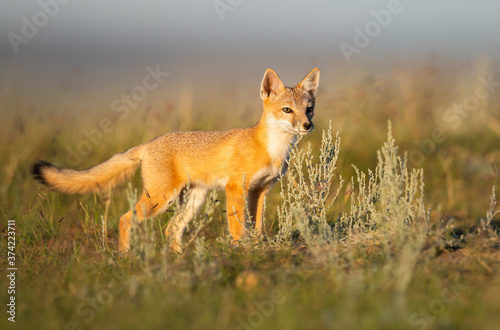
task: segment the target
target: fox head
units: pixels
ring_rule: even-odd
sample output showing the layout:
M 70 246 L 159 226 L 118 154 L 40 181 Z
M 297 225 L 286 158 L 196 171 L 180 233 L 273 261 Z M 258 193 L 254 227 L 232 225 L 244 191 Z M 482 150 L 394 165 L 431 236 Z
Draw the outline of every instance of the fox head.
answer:
M 286 133 L 304 135 L 310 132 L 313 128 L 312 117 L 313 119 L 316 93 L 319 83 L 319 69 L 315 68 L 298 84 L 294 87 L 285 87 L 276 73 L 271 69 L 267 69 L 263 78 L 260 92 L 264 108 L 263 118 L 267 125 Z

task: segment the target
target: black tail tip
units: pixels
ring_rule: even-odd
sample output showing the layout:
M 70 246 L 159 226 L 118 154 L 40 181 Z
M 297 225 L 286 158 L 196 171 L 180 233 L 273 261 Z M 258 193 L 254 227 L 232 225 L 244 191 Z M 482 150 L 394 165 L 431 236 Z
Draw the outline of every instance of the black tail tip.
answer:
M 31 170 L 31 174 L 35 177 L 34 178 L 40 182 L 45 185 L 48 185 L 48 183 L 45 179 L 43 175 L 43 171 L 44 169 L 49 167 L 53 168 L 55 166 L 45 161 L 39 161 L 35 163 L 34 163 Z

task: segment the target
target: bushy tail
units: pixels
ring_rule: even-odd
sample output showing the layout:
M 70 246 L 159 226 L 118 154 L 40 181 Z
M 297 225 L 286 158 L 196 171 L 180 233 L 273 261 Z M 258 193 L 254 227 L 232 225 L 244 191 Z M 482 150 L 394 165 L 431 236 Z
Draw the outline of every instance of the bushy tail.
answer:
M 77 193 L 99 192 L 114 187 L 120 182 L 133 175 L 140 165 L 146 145 L 145 144 L 130 149 L 123 153 L 116 154 L 104 162 L 89 169 L 80 171 L 69 169 L 59 168 L 47 162 L 41 161 L 34 164 L 32 168 L 32 173 L 36 179 L 42 183 L 59 191 L 70 194 Z

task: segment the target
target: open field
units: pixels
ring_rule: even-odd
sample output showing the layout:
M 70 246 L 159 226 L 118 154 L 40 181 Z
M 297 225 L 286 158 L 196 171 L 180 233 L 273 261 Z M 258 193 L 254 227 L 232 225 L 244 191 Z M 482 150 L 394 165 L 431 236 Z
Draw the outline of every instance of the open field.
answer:
M 116 253 L 118 242 L 118 220 L 140 188 L 140 173 L 113 192 L 108 215 L 107 238 L 103 238 L 104 195 L 70 196 L 49 191 L 34 181 L 29 172 L 31 164 L 38 159 L 80 169 L 96 165 L 114 154 L 170 131 L 198 129 L 215 130 L 252 125 L 261 113 L 256 82 L 252 101 L 241 101 L 241 95 L 224 86 L 212 86 L 222 97 L 161 98 L 141 105 L 121 119 L 119 113 L 98 109 L 82 113 L 22 103 L 9 92 L 0 89 L 0 197 L 2 270 L 8 271 L 8 219 L 15 219 L 15 280 L 16 324 L 7 321 L 8 314 L 2 313 L 0 328 L 39 329 L 475 329 L 496 329 L 500 323 L 500 233 L 494 186 L 500 185 L 500 76 L 481 62 L 472 67 L 443 74 L 428 65 L 415 69 L 400 69 L 358 79 L 343 77 L 321 77 L 343 87 L 333 93 L 328 83 L 320 83 L 314 132 L 302 140 L 292 155 L 293 167 L 267 196 L 264 239 L 249 241 L 234 249 L 229 244 L 222 193 L 215 196 L 195 223 L 206 226 L 191 229 L 184 240 L 190 243 L 184 256 L 169 251 L 162 232 L 174 212 L 165 213 L 138 226 L 133 251 L 125 257 Z M 8 299 L 9 277 L 0 277 L 0 296 L 4 306 Z M 312 165 L 299 161 L 311 144 Z M 312 169 L 320 163 L 321 176 L 313 177 Z M 395 144 L 388 138 L 389 120 Z M 332 141 L 327 141 L 330 120 Z M 336 130 L 341 141 L 334 142 Z

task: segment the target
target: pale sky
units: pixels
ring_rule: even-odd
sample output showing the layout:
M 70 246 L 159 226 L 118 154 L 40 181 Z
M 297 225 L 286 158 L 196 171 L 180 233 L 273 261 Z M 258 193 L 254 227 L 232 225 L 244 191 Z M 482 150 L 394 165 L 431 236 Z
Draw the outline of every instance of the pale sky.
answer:
M 244 76 L 251 75 L 260 76 L 267 66 L 286 71 L 302 71 L 313 66 L 345 66 L 351 68 L 365 62 L 425 60 L 429 53 L 435 54 L 445 62 L 449 60 L 464 61 L 486 56 L 497 66 L 500 53 L 498 37 L 500 30 L 500 1 L 428 0 L 342 1 L 338 0 L 280 1 L 246 0 L 172 0 L 168 1 L 146 0 L 137 1 L 111 0 L 73 0 L 55 7 L 57 0 L 15 1 L 8 0 L 0 3 L 0 77 L 13 77 L 20 81 L 58 79 L 74 68 L 85 71 L 88 79 L 107 80 L 116 79 L 118 73 L 125 75 L 143 70 L 145 66 L 160 63 L 174 75 L 188 72 L 192 80 L 201 75 L 210 75 L 220 72 L 237 72 Z M 342 51 L 341 43 L 355 46 L 356 31 L 368 32 L 372 28 L 368 44 L 358 48 L 359 52 L 351 54 L 348 59 Z M 27 24 L 43 25 L 34 35 L 26 37 Z M 12 38 L 25 38 L 14 47 Z M 393 10 L 389 17 L 383 15 Z

